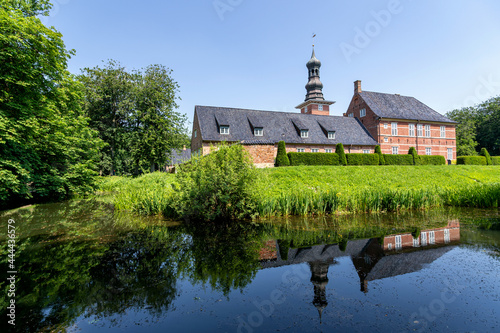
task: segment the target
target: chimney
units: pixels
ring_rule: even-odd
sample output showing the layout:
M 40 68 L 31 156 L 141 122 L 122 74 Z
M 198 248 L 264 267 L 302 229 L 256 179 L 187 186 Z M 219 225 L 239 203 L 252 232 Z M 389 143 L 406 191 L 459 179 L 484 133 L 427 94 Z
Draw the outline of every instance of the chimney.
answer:
M 361 85 L 361 80 L 358 80 L 354 82 L 354 94 L 358 94 L 362 92 Z
M 186 145 L 183 145 L 183 149 L 185 152 L 186 149 Z

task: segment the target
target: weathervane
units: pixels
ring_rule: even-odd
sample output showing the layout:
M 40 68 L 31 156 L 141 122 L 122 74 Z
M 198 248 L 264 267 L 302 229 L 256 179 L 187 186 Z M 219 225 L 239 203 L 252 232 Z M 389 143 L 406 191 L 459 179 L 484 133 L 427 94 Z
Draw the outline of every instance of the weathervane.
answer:
M 313 42 L 312 46 L 314 47 L 314 39 L 316 36 L 316 35 L 314 32 L 312 38 Z

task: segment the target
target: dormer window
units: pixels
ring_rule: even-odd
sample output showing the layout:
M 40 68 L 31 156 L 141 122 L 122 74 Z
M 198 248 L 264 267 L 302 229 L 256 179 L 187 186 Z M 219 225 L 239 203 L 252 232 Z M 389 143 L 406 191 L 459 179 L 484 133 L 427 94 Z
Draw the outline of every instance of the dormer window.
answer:
M 335 139 L 335 132 L 331 131 L 329 131 L 328 134 L 328 139 L 332 140 Z
M 301 130 L 300 132 L 301 138 L 308 138 L 308 130 Z
M 263 136 L 263 128 L 261 127 L 258 127 L 254 128 L 254 136 Z
M 220 134 L 228 135 L 229 133 L 229 126 L 220 126 Z

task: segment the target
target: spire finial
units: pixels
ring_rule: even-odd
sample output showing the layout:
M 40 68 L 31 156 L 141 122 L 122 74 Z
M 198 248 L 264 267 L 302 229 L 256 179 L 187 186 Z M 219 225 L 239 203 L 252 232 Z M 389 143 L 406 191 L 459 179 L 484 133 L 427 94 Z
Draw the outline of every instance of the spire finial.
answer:
M 314 50 L 314 39 L 316 36 L 315 32 L 314 34 L 313 32 L 312 41 L 313 39 L 313 43 L 312 46 Z

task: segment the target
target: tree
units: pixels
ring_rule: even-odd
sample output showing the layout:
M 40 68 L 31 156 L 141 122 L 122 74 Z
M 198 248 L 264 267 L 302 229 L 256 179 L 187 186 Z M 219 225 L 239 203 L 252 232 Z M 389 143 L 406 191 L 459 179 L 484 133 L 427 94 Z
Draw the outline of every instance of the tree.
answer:
M 417 149 L 416 151 L 415 147 L 410 147 L 410 148 L 408 152 L 409 155 L 412 155 L 413 159 L 413 165 L 418 165 L 419 163 L 419 159 Z
M 275 165 L 276 167 L 285 166 L 290 166 L 290 162 L 286 152 L 286 148 L 285 143 L 284 141 L 279 141 L 278 143 L 278 147 Z
M 383 155 L 381 150 L 380 145 L 376 145 L 375 147 L 375 151 L 374 152 L 379 155 L 379 165 L 385 165 L 385 159 Z
M 486 164 L 488 165 L 492 165 L 492 162 L 491 157 L 486 148 L 481 148 L 480 153 L 480 155 L 485 157 L 486 159 Z
M 339 164 L 344 166 L 347 165 L 347 161 L 346 156 L 344 150 L 343 144 L 342 143 L 338 143 L 336 146 L 336 152 L 339 156 Z
M 0 206 L 6 206 L 10 204 L 21 204 L 23 200 L 33 198 L 39 200 L 55 200 L 67 198 L 75 193 L 83 194 L 93 190 L 97 150 L 101 144 L 96 133 L 88 128 L 88 119 L 83 116 L 81 110 L 81 85 L 67 72 L 67 61 L 73 52 L 65 49 L 61 34 L 54 29 L 45 27 L 35 15 L 46 14 L 51 5 L 46 1 L 13 1 L 0 0 L 0 64 L 0 164 L 2 168 L 0 172 Z
M 478 121 L 477 130 L 477 139 L 479 146 L 487 149 L 493 156 L 500 156 L 500 97 L 496 97 L 486 101 L 477 107 L 477 112 L 476 112 Z
M 471 107 L 466 108 L 457 109 L 447 113 L 446 115 L 448 118 L 457 122 L 456 131 L 457 156 L 469 156 L 478 155 L 475 149 L 478 144 L 476 140 L 476 129 L 477 125 L 476 110 Z

